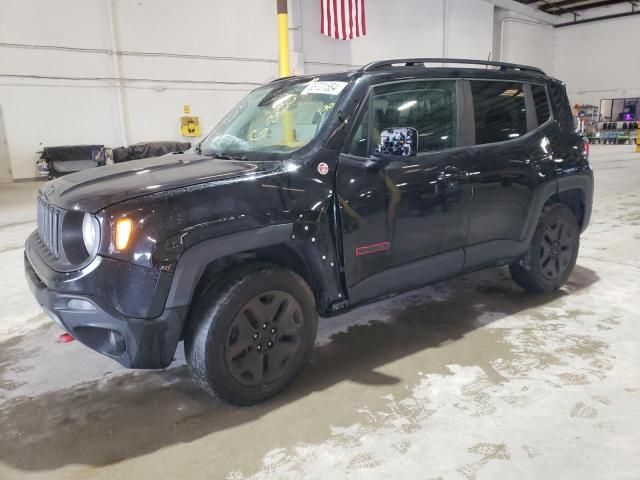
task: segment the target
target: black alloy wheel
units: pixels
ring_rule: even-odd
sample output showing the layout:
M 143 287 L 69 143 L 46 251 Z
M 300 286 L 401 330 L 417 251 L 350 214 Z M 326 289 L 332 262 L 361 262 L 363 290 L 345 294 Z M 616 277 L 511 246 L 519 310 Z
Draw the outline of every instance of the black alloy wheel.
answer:
M 199 293 L 187 320 L 184 345 L 186 360 L 193 377 L 203 389 L 222 400 L 238 405 L 255 405 L 273 396 L 288 386 L 302 369 L 313 347 L 317 328 L 317 313 L 314 295 L 304 279 L 292 271 L 272 264 L 252 262 L 221 274 Z
M 540 246 L 540 264 L 544 276 L 548 279 L 553 281 L 561 277 L 571 263 L 575 243 L 574 238 L 577 233 L 569 222 L 560 219 L 555 222 L 550 224 L 544 234 Z
M 562 286 L 571 274 L 575 266 L 579 250 L 580 234 L 579 224 L 573 211 L 564 204 L 552 204 L 544 207 L 531 241 L 528 251 L 509 267 L 513 280 L 526 290 L 535 293 L 550 293 Z
M 303 317 L 300 305 L 291 295 L 284 291 L 272 290 L 255 296 L 243 306 L 233 320 L 227 336 L 225 347 L 225 358 L 227 367 L 232 376 L 241 384 L 252 387 L 275 382 L 285 374 L 289 363 L 300 350 L 302 342 L 300 332 L 303 326 Z

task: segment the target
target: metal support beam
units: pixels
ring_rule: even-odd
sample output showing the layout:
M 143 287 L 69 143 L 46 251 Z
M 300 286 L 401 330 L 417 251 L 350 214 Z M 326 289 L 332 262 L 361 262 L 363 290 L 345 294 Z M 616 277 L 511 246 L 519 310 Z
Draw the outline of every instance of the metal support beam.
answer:
M 542 10 L 548 12 L 551 10 L 558 9 L 562 7 L 573 5 L 585 2 L 587 0 L 561 0 L 563 1 L 555 2 L 551 3 L 547 2 L 539 7 Z M 549 12 L 552 13 L 554 12 Z
M 640 14 L 640 10 L 622 13 L 602 16 L 599 17 L 587 18 L 583 20 L 573 21 L 574 22 L 559 23 L 554 25 L 555 28 L 567 27 L 568 26 L 579 25 L 593 22 L 606 20 Z
M 579 11 L 608 6 L 626 3 L 629 3 L 629 0 L 604 0 L 598 2 L 572 6 L 566 9 L 560 8 L 549 12 L 555 15 L 559 15 L 569 13 L 573 13 Z M 547 8 L 559 6 L 562 2 L 558 2 L 541 8 L 542 10 L 547 11 Z
M 111 50 L 113 74 L 115 81 L 116 105 L 119 127 L 120 139 L 122 146 L 127 147 L 129 142 L 127 125 L 125 100 L 123 96 L 123 91 L 121 77 L 121 72 L 120 59 L 118 54 L 119 46 L 117 28 L 115 21 L 115 8 L 113 0 L 105 0 L 111 45 Z

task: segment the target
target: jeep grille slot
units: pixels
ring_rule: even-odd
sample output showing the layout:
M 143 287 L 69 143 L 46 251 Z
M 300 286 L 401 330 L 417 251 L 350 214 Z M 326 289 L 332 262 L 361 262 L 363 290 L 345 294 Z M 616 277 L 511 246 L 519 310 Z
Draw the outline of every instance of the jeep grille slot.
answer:
M 59 258 L 60 234 L 60 224 L 61 211 L 47 203 L 42 197 L 38 197 L 37 212 L 37 218 L 38 234 L 45 246 L 55 258 Z

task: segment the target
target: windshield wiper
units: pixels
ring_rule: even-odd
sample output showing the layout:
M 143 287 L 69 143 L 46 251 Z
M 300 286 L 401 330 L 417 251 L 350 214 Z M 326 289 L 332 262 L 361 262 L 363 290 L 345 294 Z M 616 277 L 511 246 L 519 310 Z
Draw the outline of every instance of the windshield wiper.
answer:
M 246 156 L 239 155 L 235 155 L 221 154 L 215 153 L 211 155 L 212 157 L 217 159 L 232 160 L 247 160 Z

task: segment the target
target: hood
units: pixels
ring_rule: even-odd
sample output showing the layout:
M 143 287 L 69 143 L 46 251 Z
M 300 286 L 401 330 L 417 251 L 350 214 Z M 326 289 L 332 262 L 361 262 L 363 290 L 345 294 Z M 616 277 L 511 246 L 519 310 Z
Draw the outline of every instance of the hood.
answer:
M 110 205 L 141 196 L 182 187 L 257 174 L 274 170 L 281 163 L 277 161 L 253 161 L 216 159 L 206 156 L 191 154 L 168 154 L 168 155 L 84 170 L 57 179 L 45 185 L 40 192 L 50 203 L 64 209 L 74 209 L 93 213 Z

